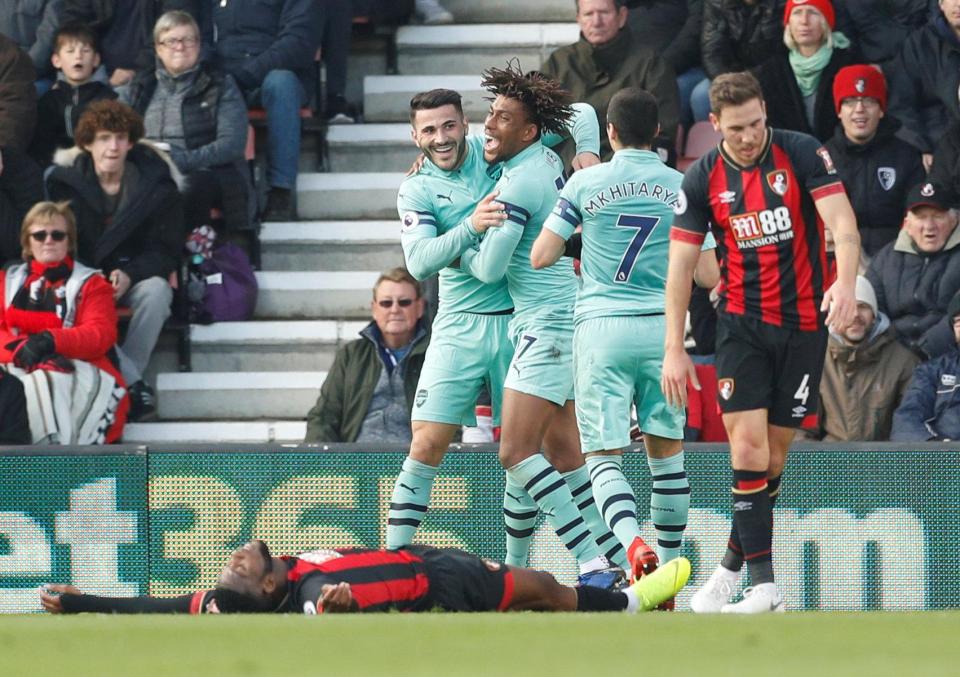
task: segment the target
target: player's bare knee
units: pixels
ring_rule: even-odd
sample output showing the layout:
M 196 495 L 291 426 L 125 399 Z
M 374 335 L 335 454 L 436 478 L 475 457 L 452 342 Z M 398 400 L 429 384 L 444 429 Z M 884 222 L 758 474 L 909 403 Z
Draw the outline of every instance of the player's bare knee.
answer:
M 452 426 L 432 424 L 425 424 L 421 422 L 415 422 L 412 428 L 412 438 L 409 455 L 413 459 L 419 462 L 434 466 L 439 466 L 453 438 Z
M 644 434 L 644 443 L 647 455 L 652 458 L 657 459 L 665 459 L 677 455 L 682 451 L 684 441 L 665 438 L 650 434 Z
M 537 453 L 538 453 L 537 447 L 526 447 L 519 445 L 509 443 L 502 440 L 498 452 L 498 457 L 503 468 L 508 470 Z

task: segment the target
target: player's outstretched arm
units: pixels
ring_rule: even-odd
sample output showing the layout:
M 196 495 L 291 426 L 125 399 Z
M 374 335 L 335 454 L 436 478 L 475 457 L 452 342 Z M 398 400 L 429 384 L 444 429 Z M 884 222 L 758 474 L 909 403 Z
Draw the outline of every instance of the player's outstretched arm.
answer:
M 837 279 L 825 293 L 820 311 L 827 311 L 826 324 L 832 331 L 841 332 L 852 322 L 856 311 L 855 284 L 860 255 L 860 238 L 854 212 L 845 193 L 835 193 L 821 197 L 815 201 L 816 208 L 825 224 L 828 224 L 834 236 L 834 243 L 837 268 Z
M 157 598 L 148 596 L 130 597 L 106 597 L 82 594 L 78 589 L 71 585 L 46 585 L 47 590 L 40 592 L 40 603 L 47 612 L 56 614 L 85 612 L 130 614 L 147 613 L 194 613 L 192 604 L 196 601 L 197 593 L 171 598 Z
M 661 381 L 661 387 L 668 404 L 678 407 L 685 407 L 687 398 L 686 387 L 688 377 L 696 389 L 700 387 L 693 364 L 684 347 L 683 337 L 686 315 L 689 304 L 693 277 L 700 255 L 700 246 L 691 242 L 672 239 L 669 248 L 669 259 L 665 299 L 666 328 L 664 360 Z

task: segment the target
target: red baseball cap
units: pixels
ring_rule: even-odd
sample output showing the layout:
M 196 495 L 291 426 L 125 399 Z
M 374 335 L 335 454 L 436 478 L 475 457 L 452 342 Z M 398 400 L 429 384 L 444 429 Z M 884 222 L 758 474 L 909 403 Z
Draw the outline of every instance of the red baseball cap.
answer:
M 785 9 L 783 21 L 785 27 L 792 12 L 795 7 L 805 6 L 810 6 L 818 10 L 825 18 L 831 30 L 835 28 L 835 12 L 831 0 L 788 0 Z
M 849 97 L 858 97 L 865 96 L 873 98 L 879 102 L 882 111 L 886 112 L 887 102 L 887 85 L 883 74 L 876 68 L 870 65 L 858 64 L 845 67 L 838 71 L 833 81 L 833 95 L 836 111 L 839 115 L 842 100 Z

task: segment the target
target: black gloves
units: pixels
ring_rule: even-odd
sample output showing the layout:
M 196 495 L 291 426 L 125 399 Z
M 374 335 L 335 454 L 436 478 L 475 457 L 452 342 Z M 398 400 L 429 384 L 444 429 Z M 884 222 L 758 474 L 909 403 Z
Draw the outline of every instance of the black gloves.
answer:
M 14 351 L 13 358 L 14 365 L 22 369 L 29 371 L 55 353 L 55 344 L 53 338 L 49 332 L 44 331 L 30 336 L 25 339 L 19 339 L 6 345 L 7 349 Z

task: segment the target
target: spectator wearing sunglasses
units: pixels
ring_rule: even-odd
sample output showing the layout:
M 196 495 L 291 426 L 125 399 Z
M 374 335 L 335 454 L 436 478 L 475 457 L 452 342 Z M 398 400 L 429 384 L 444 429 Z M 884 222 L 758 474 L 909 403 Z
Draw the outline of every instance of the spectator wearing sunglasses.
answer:
M 423 319 L 425 304 L 419 284 L 404 268 L 395 268 L 382 274 L 374 285 L 371 309 L 373 320 L 360 333 L 361 337 L 342 346 L 337 352 L 322 388 L 317 402 L 307 415 L 306 442 L 380 443 L 407 444 L 411 441 L 410 415 L 429 338 L 427 328 Z
M 120 438 L 130 405 L 114 348 L 117 337 L 116 315 L 111 284 L 94 269 L 76 261 L 77 235 L 75 216 L 66 202 L 39 202 L 26 214 L 21 228 L 22 264 L 9 268 L 0 280 L 0 365 L 23 382 L 32 443 L 52 444 L 95 444 L 115 442 Z

